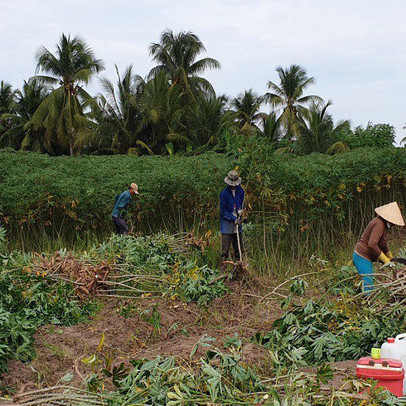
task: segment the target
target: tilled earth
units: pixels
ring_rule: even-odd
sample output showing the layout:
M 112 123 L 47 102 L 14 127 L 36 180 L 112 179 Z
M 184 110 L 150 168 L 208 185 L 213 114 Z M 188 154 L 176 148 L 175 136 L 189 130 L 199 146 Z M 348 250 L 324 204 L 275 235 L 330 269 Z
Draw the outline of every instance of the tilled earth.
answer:
M 35 334 L 36 357 L 30 364 L 14 361 L 9 361 L 9 372 L 3 376 L 2 385 L 14 393 L 58 384 L 65 375 L 74 374 L 68 385 L 82 386 L 84 377 L 92 372 L 91 366 L 85 364 L 81 360 L 97 352 L 99 360 L 99 369 L 107 364 L 118 365 L 122 362 L 129 365 L 129 361 L 136 359 L 152 359 L 158 356 L 175 356 L 189 360 L 196 344 L 204 335 L 215 338 L 214 345 L 223 350 L 224 339 L 237 333 L 243 340 L 242 361 L 266 369 L 267 361 L 267 351 L 249 341 L 255 332 L 269 330 L 274 320 L 280 316 L 281 312 L 278 302 L 267 301 L 260 304 L 250 288 L 243 282 L 229 284 L 230 292 L 207 307 L 200 307 L 195 304 L 185 304 L 162 297 L 149 297 L 127 301 L 112 299 L 105 300 L 99 313 L 87 323 L 68 327 L 50 325 L 41 327 Z M 197 359 L 202 355 L 203 351 L 199 349 L 192 358 Z M 104 333 L 105 338 L 101 350 L 96 352 Z

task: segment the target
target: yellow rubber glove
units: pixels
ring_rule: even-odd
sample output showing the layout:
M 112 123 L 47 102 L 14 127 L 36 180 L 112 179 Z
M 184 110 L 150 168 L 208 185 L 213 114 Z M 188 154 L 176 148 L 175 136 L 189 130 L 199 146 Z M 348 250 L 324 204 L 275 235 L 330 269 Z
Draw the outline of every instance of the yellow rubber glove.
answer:
M 391 251 L 388 251 L 385 255 L 391 260 L 393 257 L 393 253 L 392 255 Z
M 382 251 L 378 258 L 382 263 L 383 261 L 383 264 L 389 263 L 390 261 L 390 260 Z

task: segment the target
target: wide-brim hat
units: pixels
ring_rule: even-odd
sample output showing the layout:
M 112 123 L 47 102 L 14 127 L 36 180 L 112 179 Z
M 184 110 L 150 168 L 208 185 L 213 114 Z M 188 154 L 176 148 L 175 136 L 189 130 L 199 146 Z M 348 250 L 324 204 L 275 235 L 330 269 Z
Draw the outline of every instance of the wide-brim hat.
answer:
M 375 209 L 376 214 L 377 214 L 385 220 L 390 223 L 399 226 L 405 226 L 405 223 L 399 207 L 397 203 L 398 202 L 392 202 L 390 203 L 379 207 Z
M 132 190 L 133 188 L 134 193 L 138 195 L 139 193 L 138 189 L 138 185 L 135 183 L 131 183 L 130 186 Z
M 238 174 L 235 170 L 231 170 L 233 171 L 230 171 L 225 179 L 224 178 L 225 183 L 231 186 L 236 186 L 241 184 L 241 179 Z

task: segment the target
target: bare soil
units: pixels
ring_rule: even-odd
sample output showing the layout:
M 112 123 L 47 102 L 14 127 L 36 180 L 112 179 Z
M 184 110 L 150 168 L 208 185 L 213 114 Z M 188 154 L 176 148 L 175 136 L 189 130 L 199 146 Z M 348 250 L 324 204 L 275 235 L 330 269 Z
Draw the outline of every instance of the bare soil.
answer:
M 30 364 L 14 361 L 9 361 L 9 372 L 2 377 L 2 385 L 14 393 L 58 384 L 65 375 L 74 373 L 69 385 L 79 386 L 83 384 L 83 377 L 92 372 L 92 368 L 81 360 L 97 352 L 99 361 L 98 368 L 108 365 L 129 364 L 130 359 L 152 359 L 158 356 L 174 356 L 189 360 L 193 349 L 198 341 L 205 335 L 215 338 L 214 345 L 222 349 L 225 338 L 236 333 L 243 338 L 242 354 L 244 362 L 259 368 L 266 368 L 267 359 L 265 350 L 249 341 L 256 331 L 269 331 L 274 320 L 280 316 L 281 311 L 278 303 L 270 301 L 259 303 L 252 288 L 245 282 L 234 282 L 229 284 L 230 293 L 216 300 L 206 308 L 192 304 L 185 304 L 162 297 L 149 297 L 128 302 L 115 299 L 105 299 L 101 311 L 87 323 L 68 327 L 49 325 L 41 327 L 35 334 L 35 343 L 36 357 Z M 104 333 L 105 339 L 101 352 L 96 351 Z M 159 322 L 149 319 L 155 307 L 155 316 L 161 317 Z M 198 359 L 204 352 L 200 348 L 193 357 L 193 361 Z

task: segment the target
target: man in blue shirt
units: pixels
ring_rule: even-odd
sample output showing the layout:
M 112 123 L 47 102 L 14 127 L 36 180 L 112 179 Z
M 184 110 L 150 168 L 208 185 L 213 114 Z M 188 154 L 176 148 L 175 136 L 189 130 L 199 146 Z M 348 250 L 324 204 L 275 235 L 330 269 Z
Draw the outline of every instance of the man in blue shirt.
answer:
M 126 235 L 128 232 L 128 227 L 126 223 L 123 218 L 123 212 L 128 206 L 130 202 L 133 195 L 139 195 L 138 188 L 137 184 L 131 183 L 128 190 L 125 191 L 119 195 L 116 196 L 115 203 L 112 215 L 112 219 L 116 229 L 117 234 L 121 234 Z
M 243 207 L 244 196 L 244 192 L 241 186 L 241 179 L 235 170 L 229 172 L 227 176 L 224 180 L 227 185 L 228 186 L 222 190 L 220 197 L 220 223 L 222 238 L 222 250 L 221 255 L 222 265 L 223 269 L 225 265 L 224 263 L 228 257 L 231 245 L 233 245 L 234 255 L 236 261 L 240 261 L 240 251 L 238 247 L 238 237 L 241 250 L 243 249 L 241 216 Z

